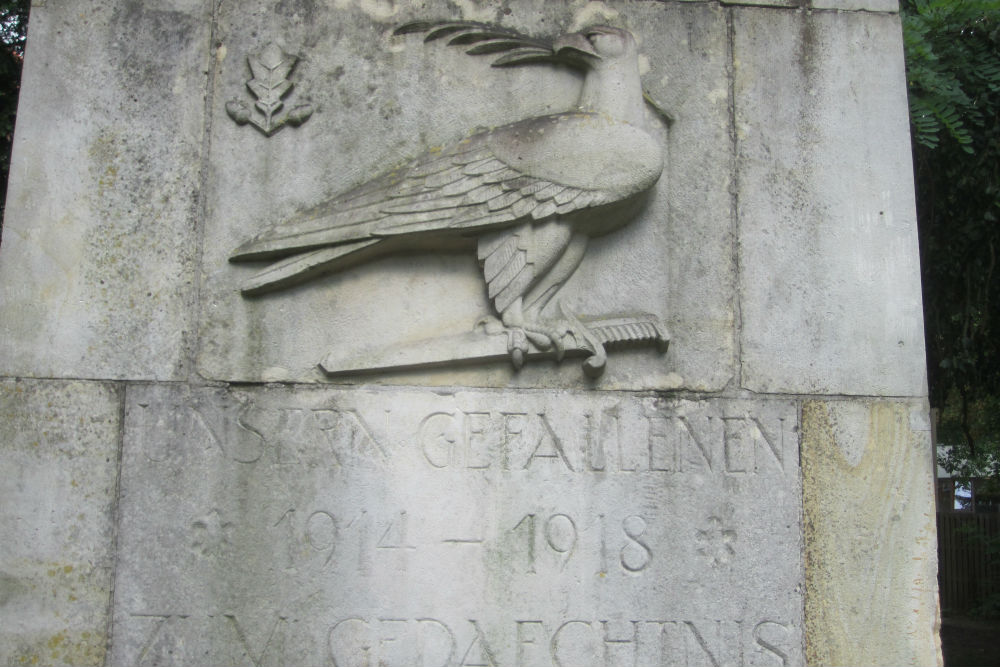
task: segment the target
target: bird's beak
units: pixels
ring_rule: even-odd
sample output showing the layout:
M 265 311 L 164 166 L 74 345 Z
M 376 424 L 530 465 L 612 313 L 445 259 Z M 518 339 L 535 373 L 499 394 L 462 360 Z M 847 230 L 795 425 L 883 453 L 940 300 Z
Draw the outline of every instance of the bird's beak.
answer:
M 569 33 L 556 38 L 553 43 L 553 49 L 556 55 L 587 64 L 589 64 L 589 58 L 599 59 L 602 57 L 594 50 L 593 46 L 583 33 L 578 32 L 574 33 Z

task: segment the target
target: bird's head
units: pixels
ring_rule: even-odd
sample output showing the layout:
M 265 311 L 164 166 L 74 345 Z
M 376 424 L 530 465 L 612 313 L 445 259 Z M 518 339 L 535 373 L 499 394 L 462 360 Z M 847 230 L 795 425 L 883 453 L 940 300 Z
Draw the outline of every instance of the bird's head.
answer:
M 583 71 L 586 76 L 579 107 L 583 109 L 603 111 L 622 119 L 638 122 L 636 115 L 642 113 L 643 97 L 669 125 L 673 118 L 644 93 L 641 86 L 637 45 L 632 33 L 625 29 L 603 25 L 592 26 L 580 31 L 568 33 L 555 38 L 535 38 L 504 27 L 469 21 L 418 21 L 395 28 L 394 34 L 426 33 L 425 42 L 445 38 L 449 45 L 463 47 L 469 55 L 495 55 L 492 67 L 509 67 L 540 63 L 563 64 Z
M 638 52 L 634 37 L 629 31 L 609 26 L 598 25 L 590 27 L 578 32 L 569 33 L 556 38 L 552 45 L 556 57 L 568 64 L 587 69 L 592 69 L 602 61 L 612 61 L 624 58 L 634 58 Z

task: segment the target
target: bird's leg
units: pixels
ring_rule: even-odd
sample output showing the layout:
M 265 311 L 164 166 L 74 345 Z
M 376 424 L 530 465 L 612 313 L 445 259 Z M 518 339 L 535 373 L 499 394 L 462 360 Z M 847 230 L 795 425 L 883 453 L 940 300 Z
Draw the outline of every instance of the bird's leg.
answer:
M 540 350 L 553 349 L 557 360 L 561 360 L 564 354 L 564 339 L 571 329 L 572 323 L 564 319 L 555 326 L 545 323 L 540 313 L 579 265 L 586 247 L 587 237 L 581 234 L 573 234 L 565 245 L 561 246 L 558 258 L 528 290 L 526 294 L 515 299 L 501 313 L 501 321 L 508 334 L 508 348 L 514 368 L 521 369 L 529 349 L 529 342 Z
M 483 237 L 478 245 L 490 296 L 500 315 L 500 322 L 492 319 L 482 322 L 487 333 L 497 333 L 501 322 L 508 335 L 508 348 L 515 368 L 522 367 L 530 346 L 539 350 L 554 349 L 556 360 L 561 360 L 564 353 L 564 340 L 569 330 L 567 326 L 554 327 L 541 317 L 541 312 L 579 265 L 586 247 L 587 236 L 575 232 L 567 221 L 552 219 L 536 225 L 523 225 L 499 238 Z
M 586 249 L 588 237 L 582 234 L 574 234 L 564 252 L 544 277 L 533 286 L 523 300 L 527 307 L 523 309 L 524 320 L 531 323 L 543 332 L 551 341 L 551 346 L 556 349 L 557 360 L 563 357 L 563 339 L 574 327 L 578 322 L 568 320 L 564 318 L 553 326 L 541 326 L 541 312 L 554 297 L 579 265 Z
M 526 322 L 539 323 L 541 319 L 541 312 L 554 297 L 579 265 L 585 251 L 588 237 L 581 234 L 577 234 L 572 237 L 564 253 L 542 280 L 535 284 L 524 298 L 524 303 L 529 304 L 523 310 L 523 316 Z M 560 316 L 556 322 L 544 329 L 556 349 L 557 359 L 561 359 L 563 352 L 563 340 L 571 335 L 577 345 L 582 344 L 591 351 L 591 355 L 584 363 L 584 370 L 589 377 L 597 377 L 603 372 L 606 362 L 606 353 L 602 342 L 573 314 L 559 303 Z
M 582 234 L 574 234 L 570 240 L 561 256 L 551 268 L 529 291 L 524 298 L 524 315 L 530 321 L 538 321 L 542 310 L 548 304 L 578 267 L 585 253 L 588 237 Z

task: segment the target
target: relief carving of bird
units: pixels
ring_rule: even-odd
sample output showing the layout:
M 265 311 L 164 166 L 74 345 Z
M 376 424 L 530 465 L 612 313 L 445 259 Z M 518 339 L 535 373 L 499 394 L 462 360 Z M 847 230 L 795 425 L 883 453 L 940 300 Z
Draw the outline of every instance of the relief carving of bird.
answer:
M 452 145 L 417 158 L 405 166 L 344 193 L 288 221 L 277 224 L 233 251 L 232 261 L 273 261 L 242 285 L 244 295 L 264 293 L 390 253 L 439 250 L 465 244 L 476 248 L 489 298 L 497 312 L 488 327 L 508 334 L 508 349 L 516 369 L 522 365 L 530 344 L 560 353 L 562 337 L 582 324 L 571 316 L 548 322 L 540 314 L 581 263 L 589 239 L 618 229 L 634 220 L 664 168 L 660 144 L 647 132 L 636 42 L 629 30 L 599 25 L 548 40 L 529 37 L 509 29 L 473 22 L 415 22 L 396 29 L 395 34 L 426 33 L 425 42 L 445 37 L 450 45 L 467 46 L 469 55 L 495 55 L 494 67 L 507 67 L 530 63 L 555 63 L 583 72 L 582 90 L 574 110 L 531 118 L 476 133 Z

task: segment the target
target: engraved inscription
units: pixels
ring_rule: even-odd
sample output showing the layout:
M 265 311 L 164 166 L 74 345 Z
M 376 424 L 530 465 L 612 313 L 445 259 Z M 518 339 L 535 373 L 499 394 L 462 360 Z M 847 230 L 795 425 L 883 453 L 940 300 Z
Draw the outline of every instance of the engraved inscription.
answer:
M 649 547 L 642 539 L 647 527 L 646 521 L 640 516 L 633 515 L 626 518 L 622 523 L 623 532 L 628 539 L 627 543 L 621 548 L 619 560 L 623 568 L 630 573 L 638 573 L 648 567 L 652 557 L 652 553 Z
M 745 667 L 790 665 L 801 633 L 792 623 L 771 618 L 757 620 L 602 618 L 571 617 L 567 618 L 514 617 L 492 626 L 477 618 L 353 614 L 334 619 L 273 613 L 251 633 L 245 620 L 235 613 L 187 614 L 159 614 L 146 612 L 129 614 L 132 619 L 152 621 L 133 665 L 182 664 L 175 661 L 205 659 L 185 654 L 185 648 L 207 638 L 234 642 L 230 660 L 259 667 L 275 664 L 300 664 L 296 660 L 339 667 L 408 666 L 435 667 L 613 667 L 647 665 L 672 665 Z M 307 637 L 322 636 L 322 642 L 290 642 L 293 636 Z M 297 636 L 294 629 L 305 624 L 308 631 Z
M 526 470 L 545 465 L 563 468 L 571 472 L 668 473 L 704 472 L 734 475 L 785 471 L 789 448 L 795 444 L 786 417 L 766 421 L 753 416 L 701 417 L 670 416 L 658 412 L 645 415 L 638 422 L 627 425 L 630 433 L 639 432 L 640 436 L 622 437 L 620 418 L 613 408 L 598 416 L 582 414 L 583 429 L 574 429 L 572 436 L 581 437 L 578 441 L 556 428 L 545 412 L 436 412 L 421 420 L 417 434 L 425 464 L 433 468 Z
M 438 667 L 501 667 L 505 665 L 559 667 L 617 667 L 627 665 L 702 665 L 743 667 L 747 665 L 787 665 L 797 632 L 790 624 L 767 619 L 751 623 L 741 620 L 621 620 L 572 618 L 560 621 L 531 618 L 514 619 L 510 627 L 492 628 L 488 637 L 480 620 L 447 621 L 436 618 L 405 618 L 352 616 L 332 623 L 327 636 L 328 660 L 339 667 L 360 667 L 364 665 L 424 665 Z
M 196 664 L 469 667 L 563 667 L 679 665 L 801 665 L 800 483 L 796 407 L 792 401 L 668 400 L 615 392 L 527 394 L 485 390 L 308 389 L 276 387 L 259 390 L 209 388 L 191 391 L 136 388 L 127 406 L 122 482 L 125 491 L 117 623 L 129 643 L 111 664 Z M 156 493 L 135 493 L 141 484 Z M 741 543 L 754 540 L 752 555 Z M 126 600 L 143 606 L 124 610 Z
M 787 665 L 789 660 L 784 647 L 792 638 L 793 632 L 788 624 L 767 620 L 748 625 L 743 621 L 644 620 L 617 621 L 573 619 L 554 623 L 536 619 L 516 619 L 512 635 L 515 661 L 504 663 L 484 635 L 480 622 L 471 618 L 453 628 L 441 620 L 429 618 L 408 619 L 351 617 L 337 622 L 330 629 L 328 637 L 329 657 L 333 664 L 344 667 L 379 664 L 386 665 L 433 665 L 441 667 L 499 667 L 504 664 L 562 667 L 613 667 L 644 664 L 681 665 Z M 775 643 L 761 638 L 767 632 Z
M 526 514 L 514 528 L 512 532 L 520 532 L 525 536 L 527 557 L 527 572 L 536 573 L 536 551 L 541 532 L 545 546 L 560 558 L 560 570 L 574 553 L 578 538 L 576 524 L 567 514 L 554 514 L 546 518 L 540 532 L 535 514 Z
M 797 468 L 797 441 L 794 419 L 784 416 L 677 414 L 669 410 L 645 408 L 624 413 L 617 404 L 598 412 L 581 411 L 569 422 L 538 410 L 432 410 L 418 417 L 393 414 L 392 410 L 366 411 L 351 407 L 262 407 L 250 401 L 210 412 L 199 405 L 180 406 L 168 416 L 159 417 L 151 427 L 184 440 L 187 447 L 237 463 L 303 466 L 386 468 L 391 457 L 418 455 L 419 464 L 431 470 L 563 471 L 580 474 L 707 474 L 733 476 L 789 473 Z M 146 439 L 145 458 L 154 463 L 169 462 L 183 450 L 168 446 L 171 437 Z
M 561 572 L 573 559 L 590 558 L 589 567 L 602 576 L 608 575 L 608 553 L 623 573 L 640 574 L 653 563 L 653 548 L 649 542 L 650 526 L 648 520 L 637 514 L 626 515 L 616 526 L 603 514 L 597 516 L 595 521 L 582 521 L 562 512 L 548 514 L 526 513 L 508 530 L 479 537 L 461 538 L 426 535 L 415 537 L 409 534 L 409 513 L 404 509 L 388 515 L 381 508 L 362 509 L 350 521 L 325 510 L 311 511 L 303 521 L 295 509 L 287 509 L 272 525 L 276 538 L 285 541 L 284 569 L 293 571 L 302 565 L 321 569 L 335 564 L 334 558 L 339 553 L 343 563 L 356 562 L 358 570 L 364 570 L 375 553 L 403 553 L 431 550 L 437 545 L 460 545 L 510 551 L 520 563 L 519 569 L 526 574 Z M 233 525 L 227 524 L 227 534 Z M 478 555 L 469 551 L 470 558 Z

